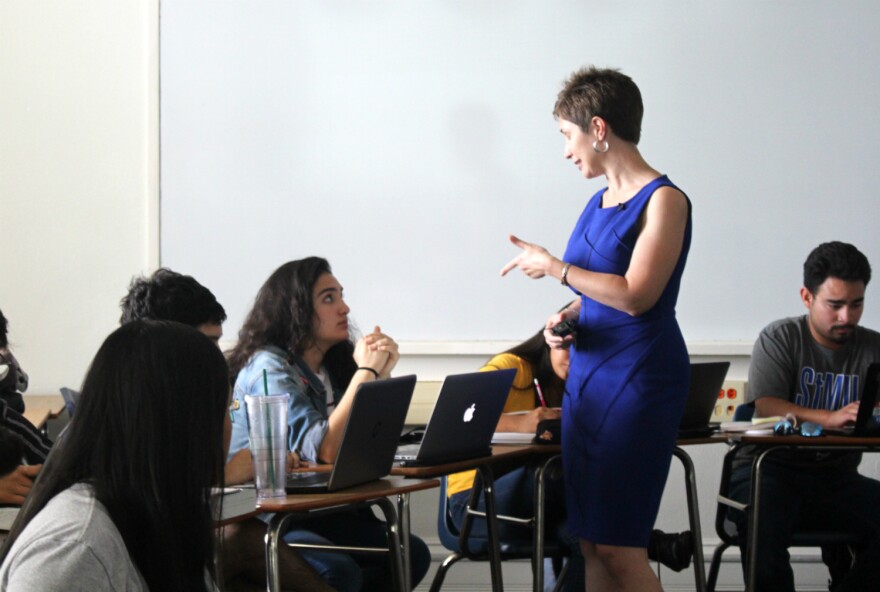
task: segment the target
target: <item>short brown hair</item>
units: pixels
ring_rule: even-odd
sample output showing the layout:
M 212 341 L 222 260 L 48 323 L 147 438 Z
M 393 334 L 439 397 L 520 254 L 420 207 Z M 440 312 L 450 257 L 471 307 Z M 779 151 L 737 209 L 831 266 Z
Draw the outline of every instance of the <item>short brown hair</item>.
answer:
M 559 92 L 553 113 L 554 117 L 565 119 L 576 124 L 586 133 L 589 128 L 590 120 L 596 115 L 606 121 L 616 136 L 625 141 L 638 144 L 640 138 L 641 124 L 644 109 L 639 89 L 630 77 L 614 69 L 599 69 L 592 65 L 575 71 L 563 85 L 563 89 Z

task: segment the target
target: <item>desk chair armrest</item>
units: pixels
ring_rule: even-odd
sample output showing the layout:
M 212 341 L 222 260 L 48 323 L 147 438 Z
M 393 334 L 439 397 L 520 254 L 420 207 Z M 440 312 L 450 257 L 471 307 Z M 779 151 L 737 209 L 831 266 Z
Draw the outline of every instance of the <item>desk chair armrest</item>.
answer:
M 530 526 L 534 522 L 534 518 L 522 518 L 498 514 L 495 519 L 523 525 Z M 486 518 L 486 513 L 468 507 L 467 512 L 470 515 Z
M 717 497 L 718 503 L 729 507 L 738 510 L 745 512 L 748 508 L 750 504 L 745 504 L 720 494 Z

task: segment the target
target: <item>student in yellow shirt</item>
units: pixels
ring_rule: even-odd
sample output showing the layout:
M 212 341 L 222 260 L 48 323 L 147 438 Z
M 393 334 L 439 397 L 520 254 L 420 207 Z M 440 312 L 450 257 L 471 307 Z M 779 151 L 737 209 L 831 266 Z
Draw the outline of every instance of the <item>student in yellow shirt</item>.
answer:
M 480 370 L 489 371 L 513 368 L 517 371 L 496 431 L 503 432 L 518 432 L 535 434 L 539 422 L 548 419 L 560 419 L 561 405 L 569 363 L 568 349 L 552 349 L 546 345 L 543 328 L 528 340 L 492 358 Z M 496 512 L 503 515 L 529 518 L 534 512 L 534 466 L 524 466 L 495 479 Z M 455 524 L 460 528 L 463 523 L 475 476 L 475 470 L 449 475 L 447 483 L 450 513 Z M 553 537 L 564 521 L 564 495 L 561 476 L 548 479 L 546 493 L 547 537 Z M 501 539 L 531 539 L 531 528 L 498 521 Z M 484 519 L 475 519 L 471 532 L 473 537 L 486 538 L 486 524 Z M 565 589 L 579 589 L 575 586 L 570 588 L 568 584 L 574 574 L 570 570 Z M 485 510 L 484 500 L 481 495 L 478 509 Z M 583 572 L 580 567 L 575 573 Z

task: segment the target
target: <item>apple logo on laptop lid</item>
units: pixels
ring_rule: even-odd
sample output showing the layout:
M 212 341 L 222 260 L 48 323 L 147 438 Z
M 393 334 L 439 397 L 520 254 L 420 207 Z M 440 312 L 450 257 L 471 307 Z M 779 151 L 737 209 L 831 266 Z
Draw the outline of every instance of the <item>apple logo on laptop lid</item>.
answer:
M 466 409 L 464 413 L 463 420 L 466 423 L 472 420 L 475 413 L 475 402 L 471 406 Z

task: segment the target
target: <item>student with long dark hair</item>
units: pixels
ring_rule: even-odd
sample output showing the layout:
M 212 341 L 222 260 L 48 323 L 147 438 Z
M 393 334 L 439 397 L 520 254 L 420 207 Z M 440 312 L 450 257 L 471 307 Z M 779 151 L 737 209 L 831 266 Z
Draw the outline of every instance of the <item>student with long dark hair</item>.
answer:
M 289 450 L 298 452 L 304 460 L 315 462 L 334 461 L 359 383 L 388 378 L 399 357 L 397 343 L 378 328 L 354 342 L 342 287 L 324 258 L 310 257 L 305 259 L 287 262 L 272 273 L 261 288 L 239 334 L 237 345 L 229 354 L 230 376 L 234 382 L 233 423 L 230 455 L 248 446 L 245 395 L 264 394 L 264 371 L 270 393 L 289 393 Z M 386 526 L 369 511 L 354 511 L 310 519 L 301 523 L 303 530 L 288 531 L 285 541 L 358 546 L 387 547 Z M 326 581 L 339 591 L 386 590 L 392 581 L 387 557 L 304 551 L 302 555 Z M 413 587 L 424 577 L 430 563 L 430 553 L 423 541 L 411 535 Z
M 223 323 L 226 319 L 226 312 L 213 293 L 194 278 L 166 268 L 160 268 L 148 277 L 142 276 L 134 278 L 120 304 L 122 311 L 120 323 L 143 320 L 177 321 L 195 328 L 218 345 L 223 333 Z M 220 566 L 224 585 L 230 589 L 251 586 L 265 588 L 266 568 L 264 539 L 267 526 L 257 518 L 227 524 L 220 531 L 221 543 Z M 311 568 L 293 548 L 282 546 L 279 551 L 280 580 L 281 588 L 289 592 L 305 591 L 312 592 L 323 592 L 331 589 Z M 224 478 L 227 485 L 235 485 L 255 480 L 250 450 L 243 449 L 228 460 L 225 467 Z M 295 454 L 289 454 L 288 469 L 295 468 L 299 462 Z
M 224 427 L 229 397 L 227 366 L 221 353 L 206 336 L 189 327 L 173 322 L 137 321 L 122 325 L 106 339 L 94 359 L 84 381 L 76 413 L 65 434 L 48 459 L 0 554 L 0 588 L 10 591 L 63 590 L 95 592 L 107 590 L 214 590 L 214 511 L 211 501 L 211 487 L 222 485 L 226 440 Z

